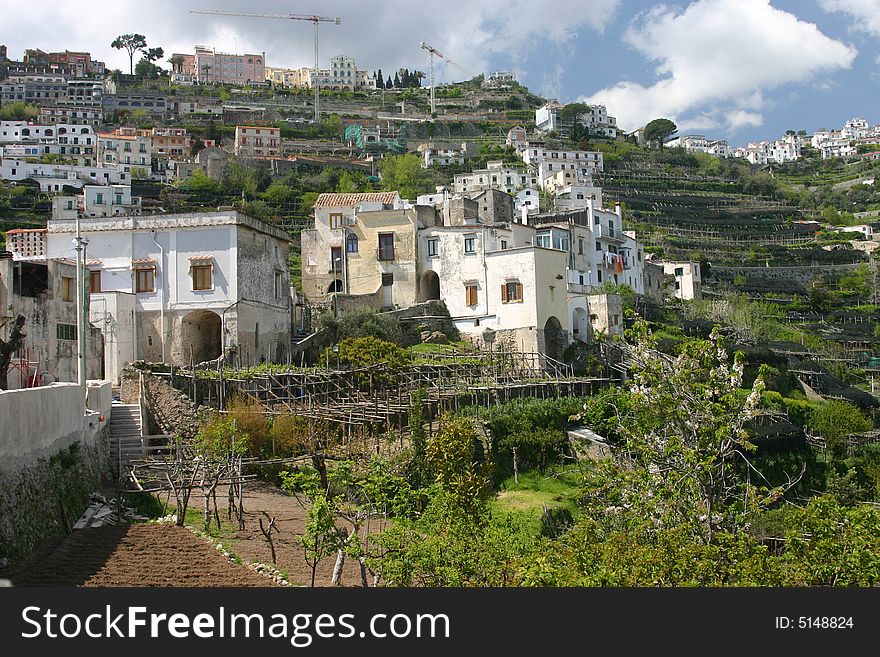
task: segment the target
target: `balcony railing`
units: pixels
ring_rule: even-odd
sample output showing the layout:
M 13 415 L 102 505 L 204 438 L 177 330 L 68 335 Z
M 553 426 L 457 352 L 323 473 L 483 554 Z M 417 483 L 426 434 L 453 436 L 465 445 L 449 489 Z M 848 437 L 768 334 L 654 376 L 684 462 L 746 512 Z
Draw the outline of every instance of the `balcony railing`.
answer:
M 624 242 L 625 237 L 622 231 L 602 225 L 594 225 L 594 231 L 597 238 L 611 241 Z

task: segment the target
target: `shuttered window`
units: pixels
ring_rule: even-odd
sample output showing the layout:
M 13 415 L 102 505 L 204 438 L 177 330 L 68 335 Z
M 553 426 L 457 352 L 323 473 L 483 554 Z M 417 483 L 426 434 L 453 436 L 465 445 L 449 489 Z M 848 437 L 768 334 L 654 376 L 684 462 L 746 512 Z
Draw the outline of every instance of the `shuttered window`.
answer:
M 465 285 L 466 297 L 466 305 L 471 306 L 477 305 L 478 301 L 478 290 L 477 285 L 473 284 Z
M 501 289 L 502 303 L 521 303 L 523 300 L 523 295 L 522 284 L 516 281 L 512 281 L 504 284 Z

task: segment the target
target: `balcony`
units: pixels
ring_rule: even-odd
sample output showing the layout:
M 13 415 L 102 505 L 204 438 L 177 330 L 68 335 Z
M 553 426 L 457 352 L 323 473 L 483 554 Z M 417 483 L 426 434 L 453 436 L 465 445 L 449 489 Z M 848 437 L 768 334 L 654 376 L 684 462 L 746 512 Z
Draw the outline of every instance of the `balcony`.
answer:
M 608 242 L 621 243 L 625 242 L 625 237 L 622 231 L 617 229 L 613 229 L 601 224 L 594 224 L 593 228 L 596 238 L 604 240 Z

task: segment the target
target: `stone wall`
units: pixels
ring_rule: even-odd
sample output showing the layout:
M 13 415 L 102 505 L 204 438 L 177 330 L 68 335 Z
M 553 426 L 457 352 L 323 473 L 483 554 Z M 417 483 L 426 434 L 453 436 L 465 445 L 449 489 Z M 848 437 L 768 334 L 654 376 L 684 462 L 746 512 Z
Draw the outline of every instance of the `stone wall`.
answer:
M 0 392 L 0 486 L 0 570 L 20 561 L 37 548 L 43 540 L 55 534 L 69 532 L 73 524 L 86 508 L 90 493 L 112 483 L 109 455 L 109 416 L 100 422 L 100 411 L 86 410 L 81 389 L 74 384 L 57 383 L 44 387 Z M 97 383 L 91 400 L 96 407 L 102 405 L 103 386 Z
M 123 370 L 121 392 L 121 401 L 130 404 L 139 403 L 139 378 L 143 373 L 144 387 L 144 396 L 143 403 L 145 428 L 148 435 L 161 435 L 180 436 L 186 439 L 192 438 L 197 434 L 202 423 L 208 419 L 215 411 L 210 408 L 202 406 L 196 407 L 188 397 L 172 387 L 167 380 L 132 367 L 127 367 Z
M 827 275 L 839 277 L 858 267 L 860 263 L 850 264 L 779 267 L 732 267 L 712 266 L 712 274 L 715 279 L 731 282 L 737 276 L 743 276 L 747 284 L 756 281 L 767 283 L 778 282 L 793 283 L 805 289 L 816 276 Z

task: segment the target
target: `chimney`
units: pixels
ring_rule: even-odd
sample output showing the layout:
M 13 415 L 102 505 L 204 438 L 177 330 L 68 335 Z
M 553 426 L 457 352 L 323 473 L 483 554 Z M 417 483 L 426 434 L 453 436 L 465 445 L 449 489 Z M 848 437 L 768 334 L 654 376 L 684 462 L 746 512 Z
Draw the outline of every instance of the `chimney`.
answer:
M 622 221 L 622 210 L 620 202 L 616 202 L 615 205 L 615 213 Z
M 521 222 L 524 226 L 528 224 L 528 206 L 522 204 L 521 209 Z

